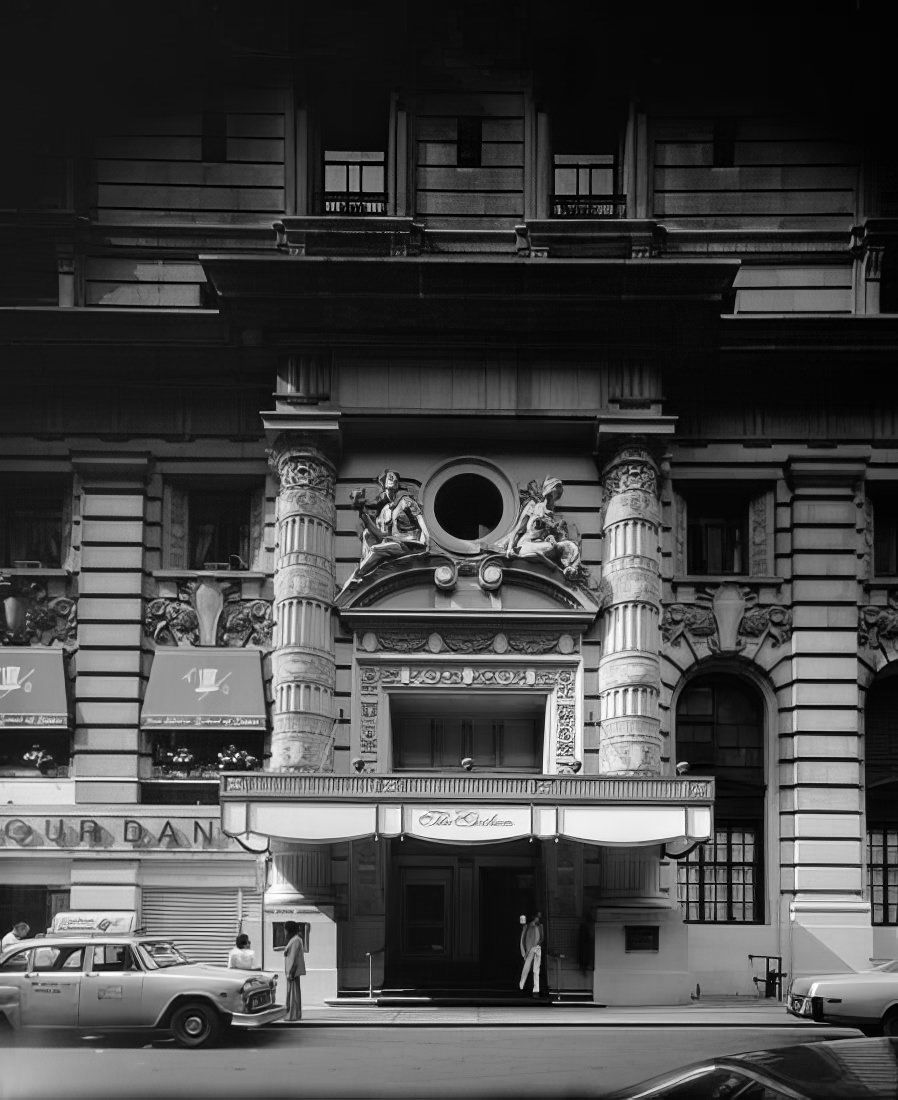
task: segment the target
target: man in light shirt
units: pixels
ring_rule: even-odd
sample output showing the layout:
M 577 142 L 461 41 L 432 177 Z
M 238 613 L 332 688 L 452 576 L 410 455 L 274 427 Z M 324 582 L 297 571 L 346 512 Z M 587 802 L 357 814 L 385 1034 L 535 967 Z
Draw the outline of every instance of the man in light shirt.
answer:
M 527 924 L 523 927 L 520 942 L 520 949 L 524 962 L 519 985 L 519 989 L 523 990 L 528 974 L 532 966 L 533 978 L 533 997 L 538 997 L 540 990 L 540 974 L 542 947 L 544 932 L 541 922 L 541 913 L 537 912 Z

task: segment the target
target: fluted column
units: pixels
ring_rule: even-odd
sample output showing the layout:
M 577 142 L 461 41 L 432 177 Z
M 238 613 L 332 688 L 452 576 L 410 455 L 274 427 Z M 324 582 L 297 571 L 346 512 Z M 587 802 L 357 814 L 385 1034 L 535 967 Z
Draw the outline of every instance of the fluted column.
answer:
M 659 775 L 661 771 L 661 739 L 658 707 L 660 688 L 659 629 L 661 594 L 660 569 L 660 513 L 658 468 L 645 447 L 634 445 L 621 448 L 602 472 L 604 507 L 602 577 L 607 582 L 612 596 L 603 618 L 602 655 L 599 664 L 600 719 L 599 768 L 601 774 L 623 776 Z
M 335 520 L 335 468 L 327 456 L 316 446 L 287 432 L 276 440 L 269 459 L 279 478 L 274 587 L 274 647 L 272 658 L 274 702 L 271 768 L 302 772 L 332 770 L 332 740 L 335 658 L 332 617 L 335 588 L 334 534 Z

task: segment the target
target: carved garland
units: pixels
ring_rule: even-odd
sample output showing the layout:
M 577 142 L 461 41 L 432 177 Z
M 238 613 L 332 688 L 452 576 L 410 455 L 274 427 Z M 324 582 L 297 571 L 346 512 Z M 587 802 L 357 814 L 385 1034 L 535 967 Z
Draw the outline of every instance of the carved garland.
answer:
M 665 607 L 660 627 L 662 637 L 669 646 L 679 646 L 684 637 L 691 643 L 704 643 L 714 652 L 723 654 L 740 652 L 745 649 L 749 641 L 755 642 L 758 649 L 767 638 L 775 648 L 790 640 L 792 632 L 792 613 L 787 607 L 780 605 L 758 606 L 758 595 L 748 587 L 727 583 L 715 589 L 707 589 L 698 594 L 698 604 L 677 603 Z
M 51 596 L 45 584 L 22 577 L 0 575 L 0 644 L 8 646 L 19 645 L 35 645 L 74 644 L 77 632 L 77 601 L 66 596 Z
M 435 653 L 446 652 L 461 654 L 495 653 L 502 654 L 507 652 L 535 655 L 554 653 L 570 654 L 579 648 L 579 639 L 569 633 L 526 631 L 512 632 L 444 630 L 439 632 L 382 630 L 363 634 L 359 640 L 360 648 L 367 652 L 388 651 L 400 653 L 429 652 Z
M 271 646 L 273 620 L 271 602 L 260 599 L 242 599 L 240 585 L 221 585 L 220 613 L 215 629 L 214 638 L 201 642 L 201 612 L 197 609 L 196 595 L 201 585 L 195 581 L 186 581 L 179 584 L 177 598 L 160 597 L 147 602 L 143 632 L 158 645 L 193 646 L 210 643 L 222 647 L 243 647 L 250 644 L 265 647 Z M 203 583 L 206 589 L 219 587 Z
M 473 690 L 522 688 L 545 691 L 552 699 L 555 738 L 553 757 L 559 770 L 579 771 L 579 763 L 576 759 L 576 670 L 572 668 L 533 668 L 501 666 L 443 668 L 432 666 L 396 666 L 362 665 L 360 669 L 360 744 L 362 760 L 376 762 L 378 749 L 377 731 L 378 711 L 383 689 L 395 687 Z

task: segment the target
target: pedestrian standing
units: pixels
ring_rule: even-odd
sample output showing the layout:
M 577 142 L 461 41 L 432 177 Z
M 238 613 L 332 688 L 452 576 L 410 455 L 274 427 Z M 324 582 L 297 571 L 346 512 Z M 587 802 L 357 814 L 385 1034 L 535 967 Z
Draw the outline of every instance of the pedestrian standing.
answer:
M 523 990 L 529 972 L 532 966 L 533 980 L 533 997 L 538 997 L 540 990 L 540 973 L 542 949 L 544 933 L 541 921 L 541 913 L 537 912 L 524 927 L 521 933 L 520 946 L 521 955 L 524 961 L 519 984 L 519 988 Z
M 242 933 L 236 936 L 235 945 L 230 951 L 228 961 L 228 967 L 232 968 L 252 970 L 258 969 L 256 965 L 255 953 L 251 948 L 251 942 L 248 934 Z
M 10 932 L 3 936 L 2 941 L 0 941 L 0 951 L 4 951 L 14 946 L 20 941 L 28 938 L 31 932 L 30 926 L 26 922 L 20 921 L 15 924 Z
M 306 974 L 304 945 L 299 926 L 295 921 L 286 921 L 284 925 L 288 938 L 285 948 L 284 958 L 286 981 L 286 993 L 287 1021 L 299 1021 L 302 1017 L 301 977 Z

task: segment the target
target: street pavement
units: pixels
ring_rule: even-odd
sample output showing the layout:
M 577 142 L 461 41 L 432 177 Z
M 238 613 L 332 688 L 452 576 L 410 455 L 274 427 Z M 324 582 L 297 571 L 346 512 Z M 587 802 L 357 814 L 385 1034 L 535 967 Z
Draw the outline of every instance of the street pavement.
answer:
M 302 1022 L 296 1024 L 280 1023 L 278 1027 L 389 1026 L 401 1025 L 445 1027 L 478 1025 L 519 1027 L 523 1026 L 606 1027 L 729 1027 L 818 1029 L 820 1025 L 791 1016 L 782 1004 L 773 999 L 758 999 L 747 997 L 713 997 L 681 1005 L 610 1007 L 565 1001 L 511 1006 L 495 1005 L 473 1006 L 430 1005 L 425 1002 L 409 1007 L 379 1006 L 362 998 L 337 1005 L 304 1006 Z

